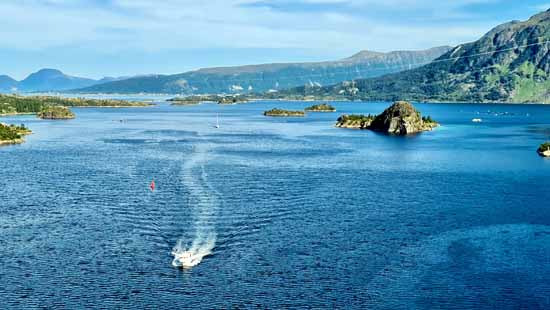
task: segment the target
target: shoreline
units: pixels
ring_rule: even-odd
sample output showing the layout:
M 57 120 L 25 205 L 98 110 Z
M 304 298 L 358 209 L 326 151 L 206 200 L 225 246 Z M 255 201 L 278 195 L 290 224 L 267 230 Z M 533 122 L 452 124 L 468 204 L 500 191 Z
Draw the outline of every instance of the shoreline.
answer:
M 66 106 L 69 108 L 107 108 L 111 109 L 120 108 L 142 108 L 155 107 L 158 105 L 152 104 L 147 104 L 149 105 L 128 106 Z M 8 113 L 0 114 L 0 117 L 19 116 L 32 115 L 36 115 L 39 113 L 37 112 L 16 112 L 14 113 Z
M 158 106 L 155 104 L 145 104 L 147 105 L 142 105 L 130 106 L 132 105 L 126 106 L 66 106 L 69 108 L 111 108 L 109 109 L 116 108 L 145 108 Z
M 0 114 L 0 117 L 13 116 L 31 115 L 34 115 L 38 113 L 36 112 L 16 112 L 14 113 Z
M 439 101 L 435 100 L 425 101 L 417 101 L 411 100 L 410 102 L 417 104 L 457 104 L 480 105 L 545 105 L 543 106 L 550 105 L 550 102 L 546 103 L 542 102 L 527 102 L 523 103 L 515 102 L 481 102 L 459 101 Z M 254 101 L 277 101 L 300 102 L 338 102 L 361 103 L 377 103 L 392 102 L 392 100 L 363 100 L 329 99 L 302 100 L 298 99 L 265 99 L 255 98 L 249 100 Z
M 25 140 L 23 139 L 16 139 L 14 140 L 0 140 L 0 146 L 4 146 L 11 145 L 21 144 L 25 142 Z

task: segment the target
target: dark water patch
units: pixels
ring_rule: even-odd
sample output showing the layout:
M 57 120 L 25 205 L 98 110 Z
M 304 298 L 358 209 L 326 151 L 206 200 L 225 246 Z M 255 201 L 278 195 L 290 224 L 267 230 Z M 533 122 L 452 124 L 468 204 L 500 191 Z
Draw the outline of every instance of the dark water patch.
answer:
M 180 130 L 145 130 L 147 131 L 142 131 L 142 133 L 140 134 L 147 135 L 153 135 L 157 136 L 160 135 L 177 136 L 196 137 L 198 136 L 198 132 L 194 131 Z
M 153 138 L 149 139 L 141 139 L 137 138 L 129 139 L 119 138 L 121 139 L 101 139 L 104 143 L 117 144 L 143 145 L 160 145 L 183 144 L 188 144 L 196 141 L 197 140 L 185 139 L 157 139 Z
M 256 132 L 254 133 L 210 133 L 205 136 L 210 137 L 228 138 L 239 139 L 248 139 L 252 138 L 271 139 L 276 139 L 283 138 L 282 136 L 277 134 L 267 133 Z
M 264 150 L 242 148 L 238 149 L 228 148 L 221 147 L 216 149 L 216 153 L 220 155 L 233 155 L 247 157 L 273 158 L 286 157 L 306 158 L 310 157 L 325 156 L 334 156 L 345 153 L 349 152 L 349 150 L 337 149 L 316 149 L 312 148 L 290 149 Z
M 527 133 L 530 134 L 536 134 L 543 135 L 547 137 L 550 137 L 550 126 L 542 126 L 538 125 L 540 126 L 528 126 L 526 130 Z

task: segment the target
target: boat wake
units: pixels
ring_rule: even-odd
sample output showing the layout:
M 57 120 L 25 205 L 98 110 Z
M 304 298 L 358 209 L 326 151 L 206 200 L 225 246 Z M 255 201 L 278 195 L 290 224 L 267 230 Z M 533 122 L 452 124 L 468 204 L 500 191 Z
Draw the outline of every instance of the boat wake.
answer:
M 183 164 L 182 175 L 183 185 L 188 189 L 191 209 L 194 219 L 194 238 L 190 241 L 185 235 L 178 240 L 171 253 L 174 257 L 172 264 L 175 267 L 189 268 L 198 265 L 202 261 L 205 256 L 211 255 L 216 243 L 215 215 L 218 204 L 218 196 L 208 183 L 204 165 L 207 160 L 207 155 L 208 147 L 204 145 L 197 145 L 193 156 Z

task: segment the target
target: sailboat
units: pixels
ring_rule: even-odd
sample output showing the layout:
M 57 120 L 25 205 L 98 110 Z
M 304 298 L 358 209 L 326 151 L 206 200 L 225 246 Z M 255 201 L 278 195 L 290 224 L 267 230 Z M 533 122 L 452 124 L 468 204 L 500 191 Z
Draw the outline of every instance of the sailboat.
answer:
M 219 116 L 217 113 L 216 119 L 216 123 L 214 127 L 215 128 L 220 128 L 219 121 Z

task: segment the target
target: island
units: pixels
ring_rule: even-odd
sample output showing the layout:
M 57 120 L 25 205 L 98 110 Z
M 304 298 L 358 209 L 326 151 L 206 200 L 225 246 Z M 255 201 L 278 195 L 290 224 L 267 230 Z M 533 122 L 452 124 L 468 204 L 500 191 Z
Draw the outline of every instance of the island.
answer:
M 232 104 L 248 102 L 248 98 L 244 96 L 238 95 L 192 95 L 194 96 L 177 97 L 166 100 L 171 102 L 172 105 L 194 105 L 202 103 Z
M 322 103 L 324 104 L 319 104 L 311 106 L 306 108 L 305 111 L 310 112 L 336 112 L 336 108 L 326 103 Z
M 370 115 L 344 115 L 340 116 L 337 120 L 336 127 L 344 128 L 359 129 L 368 129 L 373 120 L 374 120 L 375 116 L 368 114 Z
M 131 107 L 147 107 L 153 105 L 149 103 L 129 101 L 122 100 L 104 99 L 71 98 L 67 98 L 50 96 L 31 96 L 9 95 L 4 95 L 0 94 L 0 116 L 27 114 L 36 114 L 41 111 L 44 107 L 51 106 L 80 107 L 97 107 L 108 108 Z
M 546 143 L 541 144 L 537 151 L 538 154 L 543 157 L 550 157 L 550 142 L 546 142 Z
M 437 122 L 433 120 L 430 116 L 422 117 L 420 112 L 416 110 L 411 103 L 403 101 L 397 101 L 378 116 L 366 115 L 344 115 L 337 119 L 336 126 L 341 128 L 368 129 L 374 131 L 381 132 L 393 135 L 406 135 L 413 134 L 425 131 L 430 131 L 439 126 Z
M 57 120 L 70 119 L 74 119 L 75 117 L 74 113 L 68 108 L 64 106 L 45 106 L 37 115 L 38 117 L 42 119 Z
M 304 117 L 306 112 L 302 111 L 296 111 L 286 110 L 275 108 L 264 112 L 264 116 L 279 117 Z
M 171 103 L 171 105 L 181 106 L 190 105 L 194 105 L 199 104 L 205 102 L 215 102 L 210 100 L 209 96 L 188 96 L 184 97 L 177 97 L 169 99 L 166 100 Z
M 2 123 L 0 123 L 0 145 L 15 144 L 24 143 L 24 136 L 31 134 L 32 132 L 27 128 L 23 125 L 18 126 L 14 125 L 10 125 Z
M 237 95 L 233 96 L 223 96 L 217 101 L 219 105 L 220 104 L 232 104 L 245 103 L 249 101 L 246 97 Z

